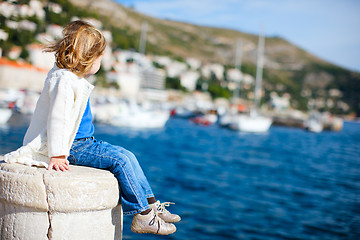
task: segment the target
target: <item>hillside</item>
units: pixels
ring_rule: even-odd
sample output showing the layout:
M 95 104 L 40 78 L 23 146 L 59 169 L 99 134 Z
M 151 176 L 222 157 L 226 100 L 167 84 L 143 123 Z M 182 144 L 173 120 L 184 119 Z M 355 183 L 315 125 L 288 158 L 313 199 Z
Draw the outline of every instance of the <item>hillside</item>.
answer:
M 285 92 L 291 94 L 293 107 L 303 109 L 309 108 L 309 98 L 315 103 L 310 107 L 322 110 L 328 110 L 336 114 L 341 114 L 353 112 L 360 117 L 360 75 L 329 63 L 311 54 L 281 38 L 275 37 L 266 37 L 265 46 L 264 83 L 267 100 L 270 91 L 275 90 L 280 94 Z M 127 29 L 129 35 L 140 35 L 141 24 L 145 21 L 148 23 L 148 32 L 147 53 L 156 54 L 165 54 L 180 58 L 194 57 L 204 62 L 212 62 L 221 63 L 229 66 L 234 65 L 236 41 L 242 39 L 243 72 L 255 75 L 256 52 L 258 36 L 227 29 L 204 27 L 185 23 L 153 18 L 142 14 L 109 0 L 70 0 L 73 4 L 93 10 L 104 16 L 112 16 L 102 18 L 111 24 L 123 29 Z M 340 90 L 339 94 L 334 94 L 334 89 Z
M 1 27 L 5 32 L 9 31 L 9 39 L 5 41 L 0 40 L 0 47 L 6 55 L 11 47 L 19 45 L 23 47 L 27 44 L 36 41 L 35 34 L 45 31 L 47 25 L 53 23 L 64 26 L 73 16 L 95 18 L 100 20 L 104 30 L 111 30 L 113 41 L 112 49 L 138 49 L 141 26 L 146 21 L 148 25 L 146 53 L 154 55 L 165 55 L 182 62 L 189 57 L 199 59 L 203 64 L 210 63 L 219 63 L 224 65 L 225 69 L 234 68 L 236 43 L 238 39 L 242 41 L 242 72 L 255 76 L 257 43 L 258 36 L 228 29 L 205 27 L 185 23 L 153 18 L 140 13 L 109 0 L 40 0 L 44 4 L 45 14 L 44 21 L 34 17 L 29 17 L 25 20 L 36 23 L 36 28 L 35 32 L 14 30 L 6 27 L 7 19 L 1 14 Z M 353 113 L 360 117 L 360 73 L 352 72 L 324 61 L 283 39 L 278 37 L 271 37 L 267 36 L 265 42 L 264 80 L 263 84 L 265 92 L 264 102 L 270 100 L 270 94 L 273 90 L 280 96 L 285 93 L 291 96 L 291 104 L 293 108 L 304 110 L 316 109 L 322 111 L 329 111 L 335 114 L 348 114 Z M 49 3 L 58 3 L 62 8 L 62 12 L 56 13 L 50 11 Z M 22 0 L 17 4 L 29 4 L 30 0 Z M 221 85 L 221 81 L 214 80 L 214 84 Z M 23 20 L 12 17 L 11 21 Z M 26 59 L 26 50 L 21 53 Z M 228 88 L 220 91 L 229 92 Z M 245 93 L 252 89 L 244 89 Z
M 245 62 L 255 63 L 256 59 L 256 51 L 258 36 L 227 29 L 205 27 L 184 23 L 153 18 L 142 14 L 109 0 L 71 0 L 71 2 L 78 6 L 94 10 L 104 16 L 104 20 L 109 21 L 111 24 L 121 28 L 126 28 L 139 35 L 141 24 L 145 21 L 149 24 L 148 33 L 148 46 L 151 52 L 170 53 L 177 56 L 188 57 L 196 57 L 203 61 L 214 62 L 225 64 L 233 64 L 235 56 L 235 46 L 237 38 L 243 40 L 243 56 Z M 273 37 L 266 40 L 266 53 L 267 59 L 265 65 L 271 68 L 288 70 L 301 68 L 308 62 L 324 62 L 307 53 L 283 39 Z M 105 17 L 111 15 L 111 18 Z

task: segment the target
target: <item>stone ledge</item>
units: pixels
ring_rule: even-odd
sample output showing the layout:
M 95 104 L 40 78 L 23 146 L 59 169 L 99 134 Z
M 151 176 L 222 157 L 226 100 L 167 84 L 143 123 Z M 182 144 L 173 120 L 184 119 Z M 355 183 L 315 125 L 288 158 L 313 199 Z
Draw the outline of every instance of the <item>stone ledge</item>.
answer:
M 0 161 L 0 239 L 37 239 L 55 240 L 60 239 L 95 239 L 121 239 L 122 225 L 122 211 L 119 203 L 119 192 L 117 180 L 111 172 L 92 168 L 76 166 L 70 166 L 70 171 L 66 172 L 49 171 L 44 168 L 32 167 L 19 164 L 8 164 Z

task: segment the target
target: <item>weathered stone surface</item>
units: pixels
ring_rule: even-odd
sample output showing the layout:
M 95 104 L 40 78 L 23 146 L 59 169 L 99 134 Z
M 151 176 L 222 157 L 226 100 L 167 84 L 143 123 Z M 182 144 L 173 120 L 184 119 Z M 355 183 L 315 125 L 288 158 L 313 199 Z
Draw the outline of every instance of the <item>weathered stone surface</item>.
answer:
M 108 209 L 100 211 L 85 212 L 63 213 L 57 213 L 51 214 L 51 223 L 52 227 L 49 233 L 49 239 L 56 240 L 70 239 L 83 240 L 107 240 L 120 239 L 122 230 L 120 225 L 116 223 L 121 222 L 121 206 L 113 209 Z
M 1 240 L 17 239 L 22 240 L 49 240 L 72 239 L 81 240 L 102 239 L 106 240 L 121 239 L 122 227 L 122 212 L 121 207 L 118 203 L 119 199 L 119 191 L 117 181 L 111 172 L 86 167 L 70 166 L 71 171 L 65 172 L 48 171 L 44 168 L 31 167 L 19 164 L 11 164 L 0 162 L 0 234 Z
M 95 211 L 99 210 L 110 209 L 114 207 L 118 204 L 119 196 L 118 184 L 116 178 L 108 171 L 86 167 L 70 166 L 71 170 L 67 172 L 60 172 L 43 170 L 43 176 L 46 192 L 47 200 L 50 212 L 66 212 L 89 211 L 87 210 Z
M 38 169 L 34 167 L 28 167 L 23 165 L 17 164 L 12 164 L 0 163 L 0 199 L 12 204 L 27 207 L 44 211 L 48 211 L 48 207 L 43 179 L 43 172 L 47 170 L 43 169 Z
M 50 239 L 47 237 L 49 226 L 49 217 L 46 211 L 37 210 L 32 208 L 16 205 L 11 204 L 0 199 L 0 240 L 46 240 Z

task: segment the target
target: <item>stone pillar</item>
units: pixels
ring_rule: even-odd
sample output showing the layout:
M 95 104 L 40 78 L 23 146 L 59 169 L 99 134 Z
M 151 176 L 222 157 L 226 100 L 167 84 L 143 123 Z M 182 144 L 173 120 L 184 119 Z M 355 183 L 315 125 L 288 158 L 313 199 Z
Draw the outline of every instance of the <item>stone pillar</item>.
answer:
M 92 168 L 76 166 L 70 166 L 70 171 L 64 172 L 49 171 L 44 168 L 32 167 L 19 164 L 11 164 L 0 162 L 0 240 L 105 240 L 120 240 L 122 236 L 122 209 L 119 203 L 119 192 L 117 180 L 110 172 Z

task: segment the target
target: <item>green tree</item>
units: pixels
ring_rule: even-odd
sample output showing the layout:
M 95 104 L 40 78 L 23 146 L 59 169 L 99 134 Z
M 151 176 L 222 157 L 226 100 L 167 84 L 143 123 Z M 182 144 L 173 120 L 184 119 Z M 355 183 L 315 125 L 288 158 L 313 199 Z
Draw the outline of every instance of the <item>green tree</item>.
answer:
M 174 89 L 183 91 L 187 91 L 186 88 L 184 88 L 181 84 L 180 79 L 177 77 L 171 78 L 173 77 L 167 77 L 166 80 L 165 85 L 167 89 Z
M 213 99 L 218 98 L 224 98 L 229 99 L 231 95 L 230 90 L 227 88 L 225 88 L 218 84 L 214 82 L 210 82 L 208 89 L 208 91 L 212 97 Z

